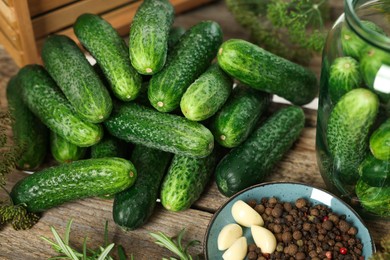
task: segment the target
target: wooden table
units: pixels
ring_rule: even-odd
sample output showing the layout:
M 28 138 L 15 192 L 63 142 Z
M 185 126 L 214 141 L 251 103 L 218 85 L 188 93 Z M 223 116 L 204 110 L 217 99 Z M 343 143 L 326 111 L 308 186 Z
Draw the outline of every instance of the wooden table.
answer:
M 110 241 L 120 244 L 124 247 L 128 255 L 133 254 L 136 259 L 159 259 L 163 256 L 173 256 L 170 252 L 156 245 L 149 232 L 162 231 L 170 236 L 176 235 L 182 228 L 186 229 L 184 242 L 194 239 L 202 241 L 208 224 L 213 214 L 227 199 L 218 192 L 215 182 L 212 181 L 200 199 L 195 203 L 191 209 L 177 213 L 169 212 L 158 205 L 148 224 L 134 231 L 125 232 L 115 225 L 112 219 L 112 201 L 95 198 L 80 200 L 47 211 L 36 225 L 28 231 L 14 231 L 9 225 L 0 231 L 0 259 L 44 259 L 55 255 L 50 246 L 39 237 L 44 236 L 53 238 L 50 229 L 51 225 L 56 227 L 59 232 L 63 234 L 67 221 L 72 218 L 74 221 L 71 236 L 72 245 L 80 249 L 84 237 L 88 236 L 89 246 L 101 245 L 103 241 L 104 223 L 108 220 L 109 237 Z M 322 188 L 326 188 L 318 170 L 316 162 L 315 143 L 316 110 L 305 109 L 306 119 L 305 128 L 300 137 L 293 147 L 276 166 L 272 174 L 268 177 L 266 181 L 290 181 L 306 183 Z M 174 24 L 183 26 L 187 28 L 201 20 L 211 19 L 220 23 L 223 29 L 225 39 L 234 38 L 248 39 L 248 35 L 234 20 L 227 10 L 223 1 L 220 1 L 178 16 Z M 16 73 L 18 69 L 15 64 L 0 46 L 0 108 L 6 108 L 5 87 L 10 77 Z M 386 234 L 390 231 L 389 223 L 385 221 L 366 221 L 369 229 L 373 236 L 376 243 Z M 8 177 L 8 189 L 18 180 L 24 177 L 25 173 L 16 171 Z M 342 11 L 341 1 L 332 0 L 332 17 L 336 18 Z M 309 67 L 319 75 L 321 58 L 317 56 L 312 61 Z M 190 251 L 194 254 L 202 253 L 203 246 L 199 245 Z M 5 198 L 3 193 L 0 198 Z

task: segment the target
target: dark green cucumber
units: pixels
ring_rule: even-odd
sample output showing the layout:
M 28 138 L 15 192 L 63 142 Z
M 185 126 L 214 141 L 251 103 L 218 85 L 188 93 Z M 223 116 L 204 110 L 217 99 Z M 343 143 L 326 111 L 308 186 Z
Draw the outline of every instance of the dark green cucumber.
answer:
M 36 117 L 24 103 L 20 94 L 21 90 L 17 77 L 13 76 L 8 83 L 6 91 L 9 111 L 12 119 L 11 124 L 14 144 L 21 149 L 21 156 L 15 161 L 17 168 L 24 170 L 33 170 L 40 166 L 46 157 L 49 140 L 48 139 L 48 130 L 44 124 Z
M 375 187 L 390 187 L 390 161 L 384 160 L 380 160 L 376 158 L 371 154 L 359 165 L 359 171 L 360 179 L 369 185 Z
M 91 158 L 117 157 L 122 158 L 128 158 L 129 150 L 133 149 L 132 148 L 132 145 L 111 135 L 107 132 L 105 132 L 103 139 L 98 143 L 92 146 L 91 147 Z
M 212 152 L 214 145 L 214 141 L 212 133 L 205 127 L 199 123 L 191 121 L 183 117 L 171 114 L 161 113 L 152 108 L 145 107 L 135 103 L 125 103 L 118 106 L 112 115 L 104 124 L 111 135 L 126 141 L 147 146 L 153 148 L 169 152 L 196 157 L 204 157 L 208 155 Z
M 199 77 L 195 82 L 191 84 L 182 96 L 180 104 L 181 110 L 184 116 L 189 119 L 195 121 L 202 121 L 214 115 L 222 106 L 228 98 L 231 92 L 233 84 L 233 80 L 216 64 L 213 64 L 210 68 Z
M 11 196 L 15 205 L 22 204 L 26 204 L 28 212 L 41 212 L 69 201 L 90 197 L 116 193 L 124 190 L 132 185 L 136 179 L 137 175 L 136 169 L 130 161 L 120 158 L 103 158 L 101 159 L 93 159 L 81 160 L 48 168 L 28 176 L 15 184 L 11 192 Z
M 131 24 L 129 38 L 129 53 L 131 62 L 134 67 L 140 74 L 151 75 L 156 73 L 162 69 L 166 61 L 168 49 L 168 40 L 169 32 L 175 16 L 174 9 L 171 3 L 167 0 L 144 0 L 139 7 Z
M 302 109 L 296 106 L 290 106 L 279 110 L 275 113 L 263 124 L 259 127 L 240 145 L 232 149 L 218 164 L 215 173 L 217 186 L 221 193 L 226 196 L 230 196 L 252 185 L 262 182 L 266 176 L 270 173 L 274 166 L 290 148 L 297 139 L 304 127 L 305 120 L 305 116 Z
M 50 130 L 50 143 L 51 153 L 55 160 L 60 163 L 68 163 L 74 161 L 79 160 L 83 158 L 86 152 L 86 147 L 79 147 L 69 142 L 54 132 Z
M 388 119 L 383 123 L 374 131 L 370 137 L 369 144 L 370 149 L 372 153 L 377 159 L 382 160 L 390 160 L 390 119 Z
M 137 179 L 133 186 L 115 195 L 113 207 L 113 218 L 116 224 L 128 230 L 133 230 L 145 224 L 152 214 L 154 210 L 159 193 L 160 184 L 168 167 L 172 154 L 140 145 L 136 145 L 132 154 L 131 160 L 138 171 Z
M 77 18 L 74 28 L 75 34 L 82 44 L 91 54 L 96 60 L 104 74 L 109 84 L 112 91 L 117 98 L 124 101 L 134 100 L 138 96 L 141 86 L 141 77 L 132 66 L 128 56 L 128 48 L 122 37 L 118 35 L 118 32 L 106 21 L 97 15 L 91 14 L 83 14 Z
M 110 115 L 112 108 L 112 102 L 109 93 L 97 74 L 75 42 L 67 36 L 61 35 L 51 35 L 45 41 L 42 50 L 42 59 L 46 69 L 65 95 L 77 113 L 83 120 L 94 123 L 98 123 L 103 121 Z
M 236 39 L 230 39 L 222 44 L 218 53 L 218 62 L 222 69 L 234 78 L 247 85 L 253 88 L 273 94 L 275 94 L 288 100 L 294 104 L 299 105 L 307 104 L 313 100 L 317 94 L 318 90 L 317 80 L 315 74 L 309 70 L 301 66 L 290 61 L 275 55 L 263 49 L 258 46 L 244 40 Z
M 211 178 L 211 176 L 215 168 L 217 159 L 217 154 L 215 149 L 212 154 L 204 158 L 195 158 L 186 156 L 176 155 L 174 156 L 172 161 L 161 185 L 160 200 L 164 208 L 171 211 L 182 211 L 190 208 L 193 203 L 198 200 Z
M 182 35 L 186 32 L 185 28 L 184 28 L 180 26 L 174 26 L 176 27 L 172 27 L 169 32 L 168 43 L 168 54 L 174 48 L 179 41 Z
M 75 112 L 69 102 L 62 93 L 53 80 L 43 67 L 39 65 L 27 65 L 20 70 L 18 74 L 21 86 L 23 99 L 25 103 L 29 108 L 45 125 L 68 141 L 80 147 L 87 147 L 99 142 L 103 134 L 103 128 L 99 125 L 83 121 Z
M 357 88 L 344 95 L 335 106 L 329 117 L 328 124 L 326 131 L 327 142 L 334 164 L 335 176 L 341 183 L 353 185 L 357 180 L 359 176 L 358 171 L 359 166 L 366 156 L 368 147 L 369 132 L 376 118 L 378 112 L 379 102 L 377 96 L 369 90 L 361 88 Z
M 210 129 L 213 134 L 216 141 L 223 146 L 228 148 L 232 148 L 237 146 L 246 140 L 246 139 L 253 130 L 260 117 L 267 108 L 271 100 L 271 95 L 242 85 L 239 85 L 234 88 L 231 96 L 217 114 L 211 119 Z
M 330 98 L 334 104 L 345 94 L 351 90 L 360 87 L 362 84 L 362 77 L 360 71 L 360 66 L 358 62 L 354 59 L 350 57 L 339 57 L 334 60 L 330 68 L 329 75 L 329 79 L 328 85 Z
M 170 112 L 179 107 L 181 98 L 187 88 L 209 67 L 212 60 L 215 56 L 222 41 L 222 32 L 220 27 L 216 22 L 210 21 L 205 21 L 197 24 L 192 27 L 183 35 L 178 43 L 168 57 L 165 67 L 158 73 L 152 76 L 148 91 L 148 97 L 152 105 L 161 112 Z

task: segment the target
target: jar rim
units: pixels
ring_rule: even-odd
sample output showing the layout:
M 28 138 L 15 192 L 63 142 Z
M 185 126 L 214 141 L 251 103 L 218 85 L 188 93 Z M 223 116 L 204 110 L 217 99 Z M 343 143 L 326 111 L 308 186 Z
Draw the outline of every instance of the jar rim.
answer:
M 390 51 L 390 38 L 385 35 L 376 32 L 364 27 L 360 19 L 356 13 L 354 8 L 357 0 L 345 0 L 344 3 L 345 5 L 346 21 L 353 30 L 361 37 L 371 44 L 386 51 Z

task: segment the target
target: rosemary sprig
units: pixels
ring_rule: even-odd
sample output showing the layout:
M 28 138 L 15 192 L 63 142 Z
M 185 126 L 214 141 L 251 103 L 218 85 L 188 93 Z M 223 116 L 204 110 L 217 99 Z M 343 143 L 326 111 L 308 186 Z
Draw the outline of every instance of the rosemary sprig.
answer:
M 188 260 L 199 259 L 199 257 L 194 258 L 188 253 L 188 249 L 192 246 L 194 246 L 200 244 L 200 240 L 193 240 L 188 243 L 184 248 L 182 244 L 182 239 L 186 229 L 182 229 L 177 236 L 178 237 L 169 237 L 165 234 L 161 232 L 155 233 L 150 233 L 151 236 L 156 239 L 155 243 L 161 246 L 166 248 L 179 257 L 180 260 Z M 169 260 L 176 260 L 176 258 L 170 257 Z M 168 258 L 161 258 L 164 260 L 168 260 Z

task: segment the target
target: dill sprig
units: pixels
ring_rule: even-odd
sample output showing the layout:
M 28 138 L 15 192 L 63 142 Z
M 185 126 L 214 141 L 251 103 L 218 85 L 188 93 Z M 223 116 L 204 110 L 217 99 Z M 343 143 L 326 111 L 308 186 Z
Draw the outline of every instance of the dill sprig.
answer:
M 390 234 L 388 234 L 382 238 L 380 244 L 382 248 L 382 249 L 380 252 L 379 250 L 372 255 L 369 259 L 370 260 L 385 260 L 390 259 Z
M 306 64 L 314 54 L 321 52 L 325 41 L 326 33 L 325 23 L 328 19 L 328 4 L 327 0 L 226 0 L 226 4 L 239 24 L 251 32 L 251 40 L 265 49 L 278 55 L 302 64 Z

